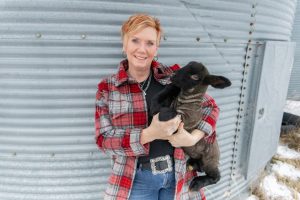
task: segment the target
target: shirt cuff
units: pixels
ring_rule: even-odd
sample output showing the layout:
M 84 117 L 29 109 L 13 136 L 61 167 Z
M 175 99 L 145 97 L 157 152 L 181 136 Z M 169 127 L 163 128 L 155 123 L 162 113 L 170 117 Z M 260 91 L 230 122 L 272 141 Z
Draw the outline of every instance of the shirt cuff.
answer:
M 213 128 L 209 123 L 204 121 L 203 119 L 198 126 L 198 129 L 204 132 L 205 132 L 206 136 L 210 136 L 213 132 Z
M 148 155 L 149 153 L 149 143 L 144 144 L 141 144 L 141 135 L 142 129 L 132 129 L 130 135 L 130 145 L 132 150 L 135 155 Z

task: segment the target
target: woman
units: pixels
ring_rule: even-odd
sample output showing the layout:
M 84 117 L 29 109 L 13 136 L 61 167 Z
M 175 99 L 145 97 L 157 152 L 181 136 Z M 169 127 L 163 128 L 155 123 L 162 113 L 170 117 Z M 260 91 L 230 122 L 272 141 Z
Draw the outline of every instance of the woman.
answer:
M 180 147 L 193 145 L 203 137 L 210 139 L 215 138 L 215 124 L 218 116 L 219 110 L 213 99 L 206 95 L 201 106 L 203 107 L 203 119 L 198 128 L 189 133 L 184 129 L 179 116 L 166 122 L 160 122 L 157 115 L 151 117 L 148 112 L 151 98 L 169 82 L 169 76 L 180 67 L 176 65 L 169 67 L 165 66 L 155 60 L 159 45 L 162 31 L 158 20 L 148 15 L 138 14 L 130 17 L 122 26 L 123 53 L 128 57 L 121 62 L 117 73 L 99 82 L 96 98 L 96 106 L 95 121 L 97 145 L 104 151 L 111 154 L 113 162 L 112 171 L 105 194 L 105 199 L 153 200 L 158 199 L 164 200 L 179 199 L 205 199 L 203 191 L 189 193 L 188 188 L 190 182 L 196 175 L 196 171 L 187 171 L 185 164 L 187 158 Z

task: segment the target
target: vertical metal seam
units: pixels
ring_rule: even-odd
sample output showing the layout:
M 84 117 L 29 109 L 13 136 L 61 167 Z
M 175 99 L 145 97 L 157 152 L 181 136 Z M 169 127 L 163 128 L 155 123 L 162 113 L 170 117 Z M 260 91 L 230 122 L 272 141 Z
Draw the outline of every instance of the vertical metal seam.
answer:
M 252 42 L 252 38 L 254 30 L 255 32 L 256 13 L 256 9 L 257 5 L 256 0 L 254 0 L 254 3 L 250 6 L 252 7 L 250 15 L 249 30 L 248 34 L 249 36 L 248 43 L 246 48 L 245 61 L 243 65 L 243 73 L 241 91 L 239 105 L 237 118 L 236 127 L 233 146 L 232 164 L 231 171 L 231 180 L 229 184 L 230 186 L 227 196 L 231 196 L 232 190 L 234 189 L 233 185 L 233 181 L 234 181 L 237 174 L 237 158 L 239 150 L 238 147 L 238 142 L 241 130 L 241 122 L 243 117 L 245 97 L 245 93 L 247 88 L 246 85 L 248 74 L 248 70 L 250 66 L 252 47 L 251 48 Z

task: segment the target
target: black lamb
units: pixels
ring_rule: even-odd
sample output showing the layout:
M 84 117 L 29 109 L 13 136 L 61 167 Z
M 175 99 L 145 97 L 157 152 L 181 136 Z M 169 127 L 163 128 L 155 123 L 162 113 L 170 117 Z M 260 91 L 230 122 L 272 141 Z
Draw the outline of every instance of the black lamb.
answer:
M 174 75 L 170 78 L 171 82 L 163 90 L 153 97 L 150 110 L 152 116 L 159 112 L 159 121 L 166 121 L 173 118 L 178 114 L 180 114 L 184 123 L 184 128 L 189 132 L 196 129 L 202 119 L 202 114 L 200 105 L 203 97 L 209 85 L 215 88 L 222 88 L 228 87 L 232 84 L 228 79 L 222 76 L 210 75 L 206 67 L 201 63 L 195 62 L 193 61 L 174 73 Z M 206 142 L 204 137 L 193 146 L 189 147 L 182 147 L 186 154 L 190 157 L 187 161 L 187 169 L 193 169 L 201 172 L 205 172 L 206 176 L 199 176 L 194 178 L 190 184 L 189 189 L 191 191 L 198 191 L 199 189 L 208 185 L 217 183 L 220 179 L 220 173 L 218 168 L 220 153 L 217 141 L 211 144 Z

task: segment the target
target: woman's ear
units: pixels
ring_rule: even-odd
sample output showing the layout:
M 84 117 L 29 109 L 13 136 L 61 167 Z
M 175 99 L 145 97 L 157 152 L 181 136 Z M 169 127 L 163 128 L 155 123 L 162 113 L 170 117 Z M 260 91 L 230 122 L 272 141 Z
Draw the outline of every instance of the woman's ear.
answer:
M 225 77 L 221 76 L 212 75 L 208 75 L 204 78 L 203 83 L 207 85 L 211 85 L 212 87 L 217 88 L 223 89 L 223 88 L 231 86 L 231 81 Z
M 123 43 L 125 42 L 123 42 L 122 52 L 125 52 L 126 53 L 127 46 Z
M 158 56 L 158 51 L 159 47 L 160 46 L 156 45 L 155 56 Z
M 122 51 L 126 53 L 128 40 L 128 36 L 126 35 L 125 34 L 122 40 L 122 47 L 123 45 L 122 50 Z

